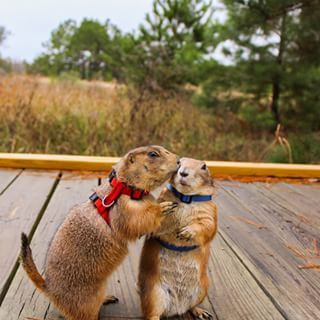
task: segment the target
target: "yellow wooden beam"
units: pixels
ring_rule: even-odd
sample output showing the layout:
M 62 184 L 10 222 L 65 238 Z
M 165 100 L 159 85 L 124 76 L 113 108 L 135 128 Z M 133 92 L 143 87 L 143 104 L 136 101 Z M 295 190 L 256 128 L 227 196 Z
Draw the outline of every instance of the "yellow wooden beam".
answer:
M 68 155 L 30 154 L 4 153 L 0 153 L 0 167 L 13 168 L 57 169 L 62 170 L 77 170 L 100 171 L 109 171 L 111 167 L 120 159 L 115 157 L 78 156 Z M 218 161 L 207 161 L 207 164 L 213 174 L 218 175 L 243 176 L 264 176 L 306 178 L 320 178 L 320 165 L 285 164 L 261 163 L 238 162 Z
M 113 164 L 117 162 L 120 158 L 110 157 L 80 156 L 68 155 L 35 154 L 7 153 L 0 153 L 0 167 L 15 168 L 24 168 L 47 169 L 74 170 L 104 171 L 110 170 Z
M 300 178 L 320 178 L 320 165 L 289 164 L 261 163 L 240 162 L 212 161 L 207 161 L 207 164 L 213 174 L 221 175 L 240 176 L 270 176 L 277 177 Z

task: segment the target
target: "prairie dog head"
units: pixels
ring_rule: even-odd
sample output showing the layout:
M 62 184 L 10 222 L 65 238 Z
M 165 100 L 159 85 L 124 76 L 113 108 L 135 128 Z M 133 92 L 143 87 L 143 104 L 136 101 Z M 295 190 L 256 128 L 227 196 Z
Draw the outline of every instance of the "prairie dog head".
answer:
M 180 192 L 187 195 L 192 195 L 196 194 L 201 195 L 211 195 L 215 193 L 214 182 L 205 162 L 199 160 L 188 158 L 181 158 L 179 168 L 176 174 L 172 177 L 171 182 L 174 187 Z
M 178 157 L 164 148 L 160 146 L 151 145 L 137 148 L 130 151 L 126 154 L 114 168 L 117 172 L 117 175 L 120 180 L 134 187 L 150 191 L 158 187 L 168 180 L 177 169 L 178 167 Z

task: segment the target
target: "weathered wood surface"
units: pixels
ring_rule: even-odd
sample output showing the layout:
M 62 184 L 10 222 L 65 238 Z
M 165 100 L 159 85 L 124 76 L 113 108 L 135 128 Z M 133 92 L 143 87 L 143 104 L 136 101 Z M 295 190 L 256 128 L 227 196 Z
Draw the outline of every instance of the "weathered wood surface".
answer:
M 289 214 L 291 217 L 295 214 L 279 205 L 276 201 L 260 194 L 261 188 L 257 188 L 254 184 L 238 184 L 233 186 L 228 183 L 220 183 L 219 196 L 217 200 L 220 210 L 220 227 L 228 243 L 244 262 L 258 281 L 266 290 L 286 318 L 291 319 L 315 319 L 320 318 L 320 283 L 319 274 L 316 269 L 301 270 L 297 267 L 303 263 L 303 259 L 294 252 L 306 252 L 307 244 L 311 244 L 312 237 L 301 226 L 286 218 Z
M 42 172 L 29 170 L 25 170 L 13 184 L 7 189 L 5 193 L 0 196 L 0 297 L 1 301 L 6 287 L 6 283 L 14 271 L 15 266 L 18 256 L 20 245 L 20 235 L 22 231 L 29 234 L 36 223 L 42 208 L 53 187 L 57 176 L 57 172 Z
M 306 185 L 290 185 L 286 183 L 279 183 L 275 184 L 272 184 L 267 187 L 263 184 L 258 184 L 259 189 L 271 191 L 272 193 L 268 192 L 269 197 L 276 200 L 278 204 L 294 212 L 295 217 L 299 220 L 301 224 L 304 224 L 311 227 L 315 227 L 318 232 L 320 227 L 320 189 L 312 188 Z
M 292 184 L 287 184 L 285 185 L 296 193 L 299 193 L 302 197 L 306 197 L 306 198 L 311 200 L 319 205 L 320 205 L 320 183 L 311 185 L 301 184 L 296 184 L 290 185 Z
M 13 181 L 21 172 L 23 170 L 9 169 L 1 169 L 0 172 L 0 196 L 4 191 Z
M 252 183 L 246 184 L 235 181 L 217 182 L 218 192 L 216 199 L 219 207 L 219 223 L 220 231 L 212 245 L 212 252 L 209 262 L 210 288 L 208 296 L 203 306 L 214 314 L 214 320 L 263 319 L 284 319 L 297 320 L 320 319 L 320 284 L 319 269 L 299 269 L 299 266 L 312 263 L 319 264 L 320 260 L 318 249 L 320 232 L 319 223 L 319 207 L 320 191 L 319 184 L 307 185 Z M 17 194 L 21 198 L 21 202 L 28 204 L 19 219 L 5 220 L 9 230 L 0 233 L 1 258 L 11 254 L 12 246 L 8 246 L 8 241 L 2 241 L 2 233 L 10 236 L 14 244 L 18 248 L 21 228 L 32 234 L 36 225 L 31 244 L 37 266 L 43 271 L 47 249 L 54 234 L 70 208 L 75 204 L 86 200 L 92 189 L 98 182 L 97 173 L 80 176 L 68 172 L 64 174 L 51 195 L 51 190 L 57 175 L 51 172 L 35 175 L 36 172 L 24 171 L 0 197 L 0 216 L 3 220 L 1 204 L 5 204 L 5 213 L 15 209 Z M 55 320 L 63 318 L 42 294 L 38 292 L 27 278 L 20 266 L 15 274 L 11 274 L 16 262 L 17 252 L 8 267 L 12 280 L 0 308 L 0 319 L 42 319 Z M 109 280 L 107 293 L 117 296 L 120 300 L 119 304 L 103 306 L 100 315 L 100 319 L 141 319 L 140 303 L 135 284 L 137 277 L 139 257 L 143 239 L 130 246 L 130 254 Z M 42 209 L 45 209 L 40 221 L 36 221 Z M 50 196 L 47 207 L 43 208 L 48 195 Z M 192 319 L 187 315 L 182 319 Z M 32 210 L 37 213 L 31 215 Z
M 47 249 L 51 240 L 57 229 L 64 219 L 70 208 L 76 204 L 87 200 L 93 187 L 97 185 L 98 179 L 70 179 L 64 180 L 62 176 L 61 180 L 58 184 L 56 189 L 31 241 L 31 246 L 36 265 L 43 272 Z M 54 308 L 50 308 L 50 304 L 47 298 L 36 289 L 27 277 L 23 269 L 20 266 L 1 306 L 3 313 L 5 313 L 8 319 L 25 319 L 29 318 L 42 319 L 59 319 L 58 314 Z

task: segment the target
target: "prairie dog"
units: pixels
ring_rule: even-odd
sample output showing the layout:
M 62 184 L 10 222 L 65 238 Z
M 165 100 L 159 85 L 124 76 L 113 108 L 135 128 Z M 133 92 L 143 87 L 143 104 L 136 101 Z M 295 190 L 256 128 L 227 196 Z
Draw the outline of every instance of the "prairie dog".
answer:
M 163 316 L 181 315 L 189 311 L 195 319 L 212 319 L 210 313 L 198 307 L 207 295 L 208 285 L 207 267 L 211 240 L 213 239 L 217 229 L 217 209 L 210 196 L 214 194 L 214 187 L 213 180 L 204 162 L 188 158 L 182 158 L 179 170 L 171 180 L 171 186 L 165 189 L 160 196 L 159 201 L 178 201 L 178 206 L 175 212 L 164 219 L 159 230 L 145 241 L 140 260 L 138 285 L 144 319 L 156 320 Z M 182 202 L 178 197 L 187 202 L 193 200 L 186 195 L 192 195 L 194 200 L 199 200 L 188 203 Z
M 172 211 L 176 205 L 171 202 L 157 203 L 151 194 L 145 196 L 140 200 L 134 200 L 130 196 L 122 194 L 110 210 L 110 225 L 98 214 L 97 209 L 91 201 L 75 206 L 69 213 L 55 235 L 48 251 L 45 269 L 45 280 L 39 273 L 33 260 L 27 237 L 22 233 L 21 259 L 23 267 L 32 281 L 55 305 L 68 320 L 97 320 L 100 308 L 105 299 L 106 280 L 128 253 L 127 244 L 145 234 L 150 233 L 158 228 L 164 216 Z M 117 179 L 129 186 L 147 191 L 151 191 L 167 181 L 177 169 L 177 156 L 160 146 L 148 146 L 135 149 L 126 154 L 114 167 Z M 112 188 L 110 182 L 106 183 L 96 188 L 96 193 L 101 198 L 110 192 Z M 109 296 L 106 302 L 115 302 L 116 298 Z

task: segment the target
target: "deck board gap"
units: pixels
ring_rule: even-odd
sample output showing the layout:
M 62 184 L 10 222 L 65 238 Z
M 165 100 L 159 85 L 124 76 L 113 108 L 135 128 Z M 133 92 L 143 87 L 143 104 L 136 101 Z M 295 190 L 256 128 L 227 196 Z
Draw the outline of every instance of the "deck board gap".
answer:
M 21 174 L 24 170 L 25 169 L 21 169 L 17 174 L 7 185 L 3 190 L 0 190 L 0 196 L 10 187 Z
M 254 280 L 275 307 L 283 317 L 284 319 L 289 320 L 290 318 L 272 295 L 259 280 L 254 274 L 251 270 L 246 264 L 233 247 L 231 243 L 228 240 L 228 236 L 220 229 L 218 232 L 224 242 L 229 248 L 237 258 L 239 261 L 243 266 L 249 273 Z
M 59 172 L 55 181 L 48 195 L 46 200 L 43 205 L 38 215 L 32 228 L 31 228 L 30 232 L 28 236 L 29 241 L 31 241 L 34 234 L 45 212 L 54 193 L 60 181 L 62 176 L 62 172 Z
M 54 193 L 62 175 L 61 171 L 57 176 L 57 177 L 47 197 L 47 198 L 42 206 L 28 235 L 28 238 L 30 242 L 40 221 Z M 0 308 L 1 306 L 3 301 L 9 289 L 10 285 L 14 278 L 18 270 L 19 266 L 19 257 L 18 257 L 4 285 L 2 292 L 0 292 Z

